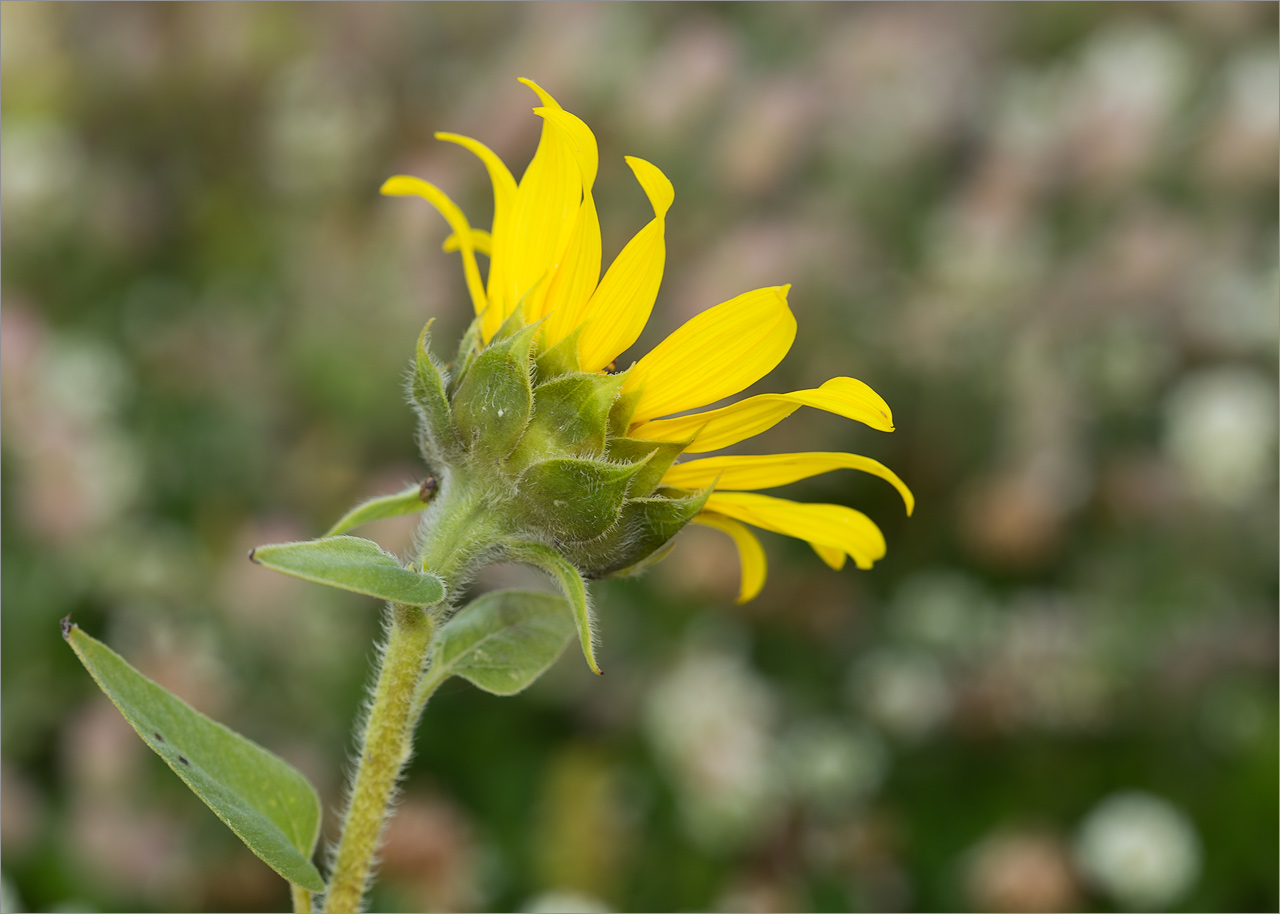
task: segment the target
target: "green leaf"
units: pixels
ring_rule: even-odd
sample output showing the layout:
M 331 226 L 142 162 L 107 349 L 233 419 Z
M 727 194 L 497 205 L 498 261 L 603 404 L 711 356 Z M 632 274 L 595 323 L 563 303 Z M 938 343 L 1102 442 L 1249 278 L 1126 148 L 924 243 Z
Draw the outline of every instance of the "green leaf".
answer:
M 319 583 L 409 605 L 432 606 L 444 601 L 446 587 L 435 574 L 415 572 L 402 566 L 398 560 L 370 540 L 343 535 L 308 541 L 264 546 L 251 551 L 249 557 L 254 562 L 284 573 Z
M 318 795 L 302 774 L 276 755 L 205 716 L 138 672 L 116 653 L 64 619 L 64 636 L 95 680 L 138 734 L 250 849 L 284 878 L 310 891 L 322 891 L 325 883 L 310 859 L 319 836 L 321 809 Z
M 372 498 L 354 507 L 328 530 L 323 536 L 328 537 L 340 534 L 372 521 L 419 512 L 425 509 L 435 491 L 436 484 L 434 477 L 429 477 L 424 483 L 413 485 L 396 494 Z
M 579 571 L 556 550 L 540 543 L 508 542 L 505 546 L 503 555 L 512 561 L 530 565 L 543 571 L 555 580 L 573 612 L 583 654 L 590 669 L 598 675 L 602 674 L 594 655 L 592 616 L 589 595 Z
M 429 691 L 449 676 L 461 676 L 491 694 L 507 696 L 520 692 L 538 678 L 558 657 L 575 632 L 574 615 L 567 602 L 560 596 L 538 591 L 504 590 L 485 594 L 461 610 L 437 632 L 431 662 L 422 691 Z

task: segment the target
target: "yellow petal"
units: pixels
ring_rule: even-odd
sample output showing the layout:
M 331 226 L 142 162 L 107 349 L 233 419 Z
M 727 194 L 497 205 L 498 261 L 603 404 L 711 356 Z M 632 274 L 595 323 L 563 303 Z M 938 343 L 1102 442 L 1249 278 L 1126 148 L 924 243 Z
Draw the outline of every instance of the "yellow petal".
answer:
M 563 340 L 581 323 L 583 311 L 599 281 L 601 257 L 601 241 L 598 217 L 591 192 L 598 166 L 598 152 L 595 138 L 584 122 L 561 108 L 535 108 L 537 113 L 563 132 L 579 168 L 583 195 L 566 248 L 557 265 L 538 313 L 526 313 L 526 319 L 531 322 L 547 315 L 549 319 L 544 329 L 544 346 L 548 348 Z
M 665 261 L 665 215 L 674 200 L 674 188 L 661 170 L 647 161 L 633 157 L 626 157 L 626 162 L 632 169 L 654 209 L 655 218 L 637 233 L 615 259 L 581 313 L 582 332 L 579 337 L 579 358 L 584 371 L 599 371 L 615 359 L 636 340 L 648 319 L 660 285 Z M 575 328 L 570 326 L 559 329 L 566 335 Z
M 741 570 L 740 592 L 737 601 L 740 605 L 756 597 L 763 587 L 766 578 L 767 562 L 763 548 L 756 536 L 741 523 L 718 514 L 700 513 L 693 518 L 695 523 L 722 531 L 730 536 L 736 545 L 740 556 Z M 844 553 L 839 553 L 842 560 Z
M 777 366 L 792 344 L 797 325 L 785 299 L 789 285 L 747 292 L 696 315 L 668 337 L 628 371 L 622 393 L 641 390 L 633 417 L 633 423 L 700 406 L 741 391 Z
M 492 257 L 492 239 L 490 233 L 482 229 L 471 229 L 471 244 L 475 251 L 488 257 Z M 461 242 L 456 234 L 450 234 L 443 243 L 442 250 L 447 253 L 455 252 L 461 249 Z
M 816 475 L 839 469 L 853 469 L 872 474 L 892 484 L 902 496 L 909 516 L 914 508 L 914 497 L 909 489 L 896 474 L 876 460 L 860 455 L 836 452 L 807 452 L 769 455 L 737 455 L 706 458 L 675 464 L 664 475 L 663 484 L 694 490 L 714 485 L 718 491 L 764 489 L 783 485 Z
M 439 140 L 459 145 L 476 155 L 485 166 L 492 184 L 494 199 L 494 217 L 492 227 L 492 235 L 499 238 L 505 234 L 512 204 L 517 188 L 515 180 L 501 159 L 484 144 L 471 138 L 452 133 L 438 132 L 434 136 Z M 513 305 L 502 299 L 503 287 L 502 274 L 505 266 L 500 260 L 492 257 L 492 246 L 489 255 L 491 259 L 487 284 L 487 299 L 497 311 L 508 314 Z
M 822 545 L 821 544 L 811 543 L 810 545 L 818 556 L 830 567 L 838 571 L 842 569 L 846 562 L 847 555 L 839 549 Z
M 860 568 L 866 569 L 885 554 L 885 541 L 878 527 L 862 513 L 841 505 L 801 503 L 752 493 L 736 492 L 713 492 L 707 500 L 704 510 L 724 515 L 758 527 L 802 539 L 813 545 L 836 549 L 848 554 Z
M 829 380 L 819 388 L 780 394 L 771 393 L 754 396 L 719 409 L 677 418 L 654 420 L 637 425 L 628 432 L 629 437 L 647 440 L 682 440 L 697 434 L 687 453 L 700 453 L 719 449 L 749 438 L 770 428 L 804 405 L 825 410 L 865 424 L 882 431 L 893 431 L 892 415 L 887 404 L 869 386 L 855 379 L 842 377 Z
M 517 304 L 524 303 L 526 319 L 541 312 L 541 302 L 549 286 L 550 273 L 567 245 L 582 197 L 581 175 L 576 160 L 563 131 L 549 122 L 544 122 L 539 145 L 516 190 L 507 224 L 495 239 L 495 259 L 501 263 L 502 293 L 499 305 L 485 315 L 483 330 L 486 338 L 492 335 Z M 537 92 L 545 108 L 560 107 L 539 87 L 527 79 L 520 80 Z
M 444 193 L 432 184 L 417 178 L 406 176 L 395 176 L 385 181 L 380 190 L 383 195 L 404 196 L 414 195 L 422 197 L 432 204 L 446 220 L 454 233 L 460 240 L 466 284 L 477 315 L 486 311 L 486 298 L 476 261 L 471 229 L 465 215 Z

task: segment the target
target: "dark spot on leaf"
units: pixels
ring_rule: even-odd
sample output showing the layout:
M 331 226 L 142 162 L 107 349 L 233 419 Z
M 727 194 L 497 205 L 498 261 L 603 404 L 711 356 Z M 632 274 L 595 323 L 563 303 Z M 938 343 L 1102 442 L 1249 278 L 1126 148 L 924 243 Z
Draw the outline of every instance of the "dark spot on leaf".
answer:
M 249 550 L 248 554 L 248 558 L 252 563 L 258 564 L 258 563 L 255 557 L 256 549 L 257 548 Z
M 177 760 L 182 764 L 190 766 L 190 762 L 183 756 L 179 755 Z
M 154 738 L 159 742 L 166 742 L 162 736 L 159 732 L 153 732 Z

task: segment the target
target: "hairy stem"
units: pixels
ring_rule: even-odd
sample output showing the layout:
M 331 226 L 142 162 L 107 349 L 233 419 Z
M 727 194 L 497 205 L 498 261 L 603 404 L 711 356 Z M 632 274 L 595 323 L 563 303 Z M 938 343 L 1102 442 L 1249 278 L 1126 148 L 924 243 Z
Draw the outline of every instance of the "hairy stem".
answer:
M 290 883 L 292 901 L 294 914 L 311 914 L 312 910 L 312 896 L 310 891 L 296 884 Z
M 353 912 L 359 910 L 399 775 L 411 752 L 414 723 L 413 698 L 436 626 L 432 613 L 416 607 L 397 604 L 391 608 L 392 618 L 388 640 L 382 658 L 376 688 L 361 742 L 358 765 L 325 902 L 325 912 Z

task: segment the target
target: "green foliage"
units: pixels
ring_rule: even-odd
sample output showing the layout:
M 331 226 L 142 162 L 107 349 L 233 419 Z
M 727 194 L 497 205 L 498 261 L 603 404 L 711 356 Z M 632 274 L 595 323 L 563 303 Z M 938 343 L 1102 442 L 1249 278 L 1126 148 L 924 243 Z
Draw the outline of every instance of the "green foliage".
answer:
M 529 686 L 557 659 L 574 632 L 574 616 L 569 604 L 562 597 L 537 591 L 504 590 L 484 594 L 461 611 L 436 633 L 430 668 L 419 691 L 429 692 L 450 676 L 459 676 L 490 693 L 504 696 L 516 694 Z
M 277 756 L 204 715 L 134 669 L 115 652 L 64 619 L 64 636 L 91 675 L 143 740 L 252 851 L 287 880 L 310 891 L 323 891 L 324 882 L 310 859 L 319 836 L 321 811 L 318 795 L 301 773 Z
M 452 421 L 444 377 L 429 350 L 431 321 L 421 332 L 415 351 L 415 362 L 410 389 L 411 402 L 419 416 L 424 458 L 431 464 L 442 462 L 450 455 L 456 454 L 459 448 L 459 441 Z
M 493 343 L 478 355 L 462 380 L 453 402 L 454 422 L 465 446 L 492 458 L 502 458 L 511 453 L 523 434 L 531 413 L 533 398 L 530 376 L 529 353 L 535 328 L 527 328 L 505 340 Z
M 434 574 L 416 572 L 403 567 L 396 558 L 368 540 L 339 534 L 317 540 L 262 546 L 250 552 L 250 559 L 260 565 L 303 579 L 395 602 L 419 606 L 434 606 L 445 598 L 445 584 Z
M 559 539 L 574 541 L 588 540 L 599 536 L 615 524 L 620 514 L 630 481 L 643 464 L 617 465 L 602 461 L 568 458 L 541 461 L 529 467 L 521 479 L 523 500 L 517 507 L 527 522 L 544 527 Z
M 364 524 L 387 518 L 420 512 L 426 507 L 434 491 L 431 484 L 415 484 L 398 493 L 371 498 L 351 509 L 330 528 L 323 536 L 330 537 L 341 534 Z

